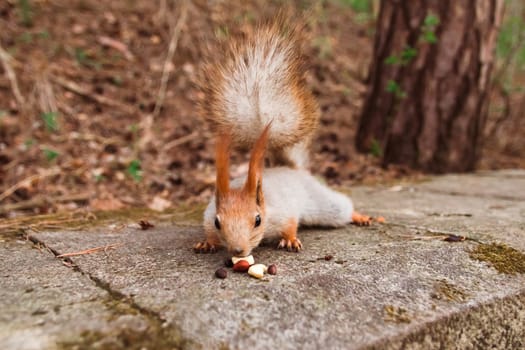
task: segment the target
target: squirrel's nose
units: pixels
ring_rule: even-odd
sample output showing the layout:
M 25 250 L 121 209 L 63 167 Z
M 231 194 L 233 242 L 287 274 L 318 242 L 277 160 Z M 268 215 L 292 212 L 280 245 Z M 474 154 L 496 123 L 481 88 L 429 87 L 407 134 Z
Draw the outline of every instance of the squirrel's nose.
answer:
M 232 249 L 232 252 L 236 255 L 240 255 L 243 251 L 243 249 L 238 247 L 236 247 Z

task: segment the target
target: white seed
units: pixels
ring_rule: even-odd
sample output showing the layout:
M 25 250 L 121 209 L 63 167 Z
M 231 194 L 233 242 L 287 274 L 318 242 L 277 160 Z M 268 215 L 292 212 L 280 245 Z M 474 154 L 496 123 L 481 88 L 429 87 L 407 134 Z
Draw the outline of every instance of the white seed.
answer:
M 254 277 L 259 279 L 262 278 L 267 271 L 267 266 L 263 264 L 255 264 L 251 266 L 250 267 L 247 273 Z
M 242 257 L 232 257 L 232 261 L 234 265 L 239 261 L 244 260 L 248 262 L 250 266 L 251 264 L 252 266 L 255 262 L 255 261 L 252 255 L 248 255 L 250 256 Z

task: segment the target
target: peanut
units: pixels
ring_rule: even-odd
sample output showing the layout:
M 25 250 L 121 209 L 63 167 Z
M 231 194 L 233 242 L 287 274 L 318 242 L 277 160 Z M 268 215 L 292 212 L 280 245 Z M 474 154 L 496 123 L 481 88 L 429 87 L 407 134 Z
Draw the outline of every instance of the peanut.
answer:
M 231 259 L 234 265 L 238 262 L 243 260 L 248 262 L 250 264 L 248 265 L 253 265 L 255 262 L 252 254 L 248 256 L 244 257 L 232 257 Z
M 253 264 L 248 270 L 248 274 L 252 275 L 251 276 L 259 279 L 262 278 L 267 270 L 267 268 L 265 265 L 261 264 Z
M 250 264 L 245 260 L 241 260 L 234 264 L 233 269 L 236 272 L 245 272 L 249 270 Z

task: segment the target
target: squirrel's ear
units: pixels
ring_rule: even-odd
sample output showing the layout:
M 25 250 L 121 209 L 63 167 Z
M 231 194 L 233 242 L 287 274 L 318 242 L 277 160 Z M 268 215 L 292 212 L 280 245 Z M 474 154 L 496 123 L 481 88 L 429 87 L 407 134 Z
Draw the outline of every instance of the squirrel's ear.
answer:
M 216 142 L 216 195 L 217 201 L 221 197 L 228 193 L 229 189 L 229 164 L 231 141 L 232 139 L 230 133 L 222 133 L 218 135 Z
M 269 133 L 271 125 L 271 121 L 265 128 L 256 142 L 252 150 L 250 158 L 248 174 L 246 182 L 244 189 L 248 194 L 256 198 L 260 197 L 259 200 L 263 199 L 262 198 L 262 193 L 260 193 L 262 190 L 262 171 L 264 166 L 264 162 L 265 152 L 267 146 Z

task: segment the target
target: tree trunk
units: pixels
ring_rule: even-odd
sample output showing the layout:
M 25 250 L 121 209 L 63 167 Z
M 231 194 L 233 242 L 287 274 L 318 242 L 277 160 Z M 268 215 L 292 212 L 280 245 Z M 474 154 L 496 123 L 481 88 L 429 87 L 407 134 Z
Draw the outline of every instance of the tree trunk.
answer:
M 356 140 L 358 150 L 383 155 L 383 164 L 402 164 L 432 172 L 465 171 L 473 170 L 480 152 L 480 140 L 488 109 L 488 93 L 495 44 L 503 10 L 503 0 L 382 0 L 377 26 L 373 60 L 370 68 L 367 97 L 363 108 Z

